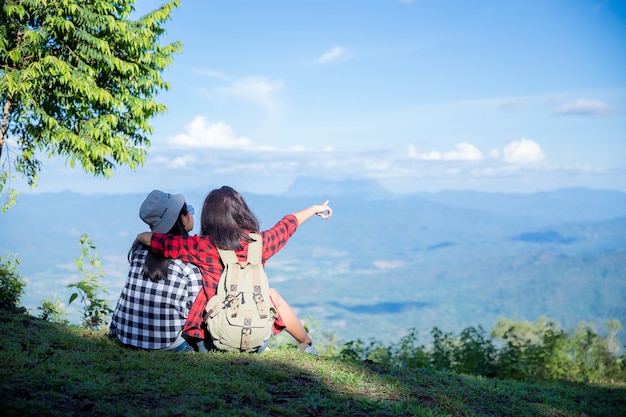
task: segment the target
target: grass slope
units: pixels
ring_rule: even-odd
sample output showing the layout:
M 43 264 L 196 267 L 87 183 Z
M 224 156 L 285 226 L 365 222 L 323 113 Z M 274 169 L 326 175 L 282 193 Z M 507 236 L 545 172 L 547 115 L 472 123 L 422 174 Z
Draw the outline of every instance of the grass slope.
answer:
M 104 332 L 92 332 L 76 326 L 52 324 L 27 315 L 1 312 L 0 317 L 0 412 L 5 416 L 118 416 L 475 416 L 522 416 L 597 417 L 623 416 L 626 409 L 626 387 L 550 383 L 527 383 L 486 379 L 441 372 L 387 368 L 375 363 L 352 363 L 333 358 L 311 356 L 294 351 L 274 351 L 261 355 L 212 353 L 208 354 L 189 353 L 183 354 L 129 350 L 108 339 Z

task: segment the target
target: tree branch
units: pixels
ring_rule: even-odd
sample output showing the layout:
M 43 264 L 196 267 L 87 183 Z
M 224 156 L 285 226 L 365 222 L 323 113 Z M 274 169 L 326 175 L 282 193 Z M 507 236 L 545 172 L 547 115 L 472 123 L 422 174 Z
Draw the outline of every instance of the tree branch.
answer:
M 2 122 L 0 126 L 0 157 L 2 156 L 2 152 L 5 140 L 5 136 L 8 128 L 8 124 L 9 112 L 11 105 L 11 101 L 7 99 L 4 106 L 3 111 Z

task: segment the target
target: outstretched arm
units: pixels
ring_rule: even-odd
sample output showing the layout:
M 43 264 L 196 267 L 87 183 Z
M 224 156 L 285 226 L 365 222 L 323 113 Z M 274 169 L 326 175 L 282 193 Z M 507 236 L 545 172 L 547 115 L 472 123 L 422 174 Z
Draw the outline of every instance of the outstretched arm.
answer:
M 325 219 L 331 218 L 332 213 L 332 209 L 328 206 L 329 200 L 320 205 L 314 205 L 308 208 L 302 210 L 293 214 L 296 218 L 298 222 L 298 225 L 300 225 L 306 221 L 314 215 L 317 215 Z M 142 232 L 137 235 L 137 240 L 141 243 L 147 246 L 151 246 L 152 232 Z
M 310 207 L 300 211 L 292 214 L 296 217 L 299 226 L 306 221 L 314 215 L 317 215 L 327 220 L 332 214 L 332 209 L 328 206 L 329 200 L 320 205 L 314 205 Z

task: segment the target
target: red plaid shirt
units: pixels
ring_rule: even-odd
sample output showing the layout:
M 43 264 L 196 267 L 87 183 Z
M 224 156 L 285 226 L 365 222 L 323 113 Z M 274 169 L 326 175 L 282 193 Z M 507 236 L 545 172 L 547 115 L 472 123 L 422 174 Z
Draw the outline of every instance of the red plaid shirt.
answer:
M 153 252 L 162 254 L 167 257 L 182 260 L 196 265 L 202 271 L 203 287 L 198 294 L 188 316 L 183 332 L 189 336 L 199 339 L 204 339 L 204 332 L 206 328 L 204 321 L 205 308 L 209 299 L 216 294 L 218 282 L 223 271 L 223 267 L 217 250 L 208 237 L 195 235 L 187 237 L 153 233 L 151 243 L 151 248 Z M 269 230 L 260 232 L 263 241 L 262 250 L 262 264 L 279 251 L 296 231 L 298 224 L 296 217 L 290 214 L 286 216 Z M 246 259 L 248 243 L 244 243 L 243 248 L 235 252 L 241 261 Z M 276 330 L 282 330 L 285 326 L 280 315 L 275 324 Z

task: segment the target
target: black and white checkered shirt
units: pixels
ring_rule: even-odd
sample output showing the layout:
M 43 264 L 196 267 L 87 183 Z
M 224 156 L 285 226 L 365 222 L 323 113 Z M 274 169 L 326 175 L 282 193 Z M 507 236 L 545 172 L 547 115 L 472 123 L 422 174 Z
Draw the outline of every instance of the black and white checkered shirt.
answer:
M 169 265 L 167 279 L 155 282 L 143 276 L 142 270 L 148 251 L 141 246 L 132 252 L 127 282 L 121 293 L 120 298 L 113 313 L 111 324 L 111 334 L 115 334 L 123 344 L 146 349 L 160 349 L 168 347 L 180 336 L 191 307 L 198 293 L 202 287 L 202 278 L 200 270 L 194 265 L 177 260 L 172 260 Z

